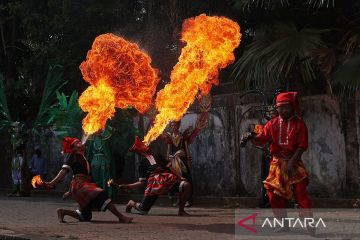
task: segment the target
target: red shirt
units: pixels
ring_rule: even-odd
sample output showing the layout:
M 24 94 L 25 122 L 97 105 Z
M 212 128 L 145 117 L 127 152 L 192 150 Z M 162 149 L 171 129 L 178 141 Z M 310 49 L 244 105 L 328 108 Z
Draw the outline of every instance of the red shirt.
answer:
M 308 130 L 306 125 L 304 121 L 296 116 L 294 116 L 287 120 L 289 121 L 284 121 L 281 117 L 277 117 L 271 120 L 265 125 L 264 130 L 256 138 L 256 144 L 262 145 L 270 142 L 270 152 L 273 156 L 277 156 L 283 158 L 290 158 L 295 152 L 299 148 L 307 151 L 308 145 Z

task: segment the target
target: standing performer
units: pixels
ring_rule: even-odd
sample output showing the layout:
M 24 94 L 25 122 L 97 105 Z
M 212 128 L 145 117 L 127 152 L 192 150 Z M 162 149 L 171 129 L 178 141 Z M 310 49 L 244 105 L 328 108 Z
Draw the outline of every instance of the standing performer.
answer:
M 279 115 L 268 122 L 261 133 L 255 136 L 251 133 L 244 133 L 243 140 L 250 139 L 256 145 L 263 145 L 270 142 L 270 150 L 272 157 L 269 173 L 264 183 L 275 218 L 285 218 L 287 214 L 285 209 L 287 200 L 294 198 L 300 207 L 299 215 L 303 217 L 312 217 L 312 202 L 306 189 L 309 181 L 309 176 L 301 159 L 302 153 L 308 149 L 308 131 L 305 122 L 301 119 L 297 92 L 286 92 L 278 95 L 276 99 L 276 105 Z M 315 228 L 308 228 L 309 234 L 315 235 Z M 288 227 L 276 230 L 280 231 L 286 231 Z
M 23 156 L 22 155 L 22 151 L 19 149 L 16 150 L 16 155 L 13 157 L 11 165 L 12 172 L 12 176 L 13 184 L 14 189 L 12 193 L 8 195 L 9 197 L 14 196 L 21 196 L 22 194 L 22 170 L 24 162 Z
M 189 149 L 189 145 L 194 141 L 196 137 L 199 133 L 201 129 L 205 127 L 208 117 L 208 111 L 210 110 L 210 106 L 211 102 L 210 97 L 207 96 L 202 98 L 202 100 L 200 103 L 201 113 L 196 122 L 195 128 L 191 127 L 187 128 L 183 133 L 179 131 L 181 121 L 176 121 L 170 122 L 170 126 L 171 132 L 167 132 L 161 135 L 162 140 L 168 145 L 167 153 L 167 157 L 168 161 L 172 161 L 175 159 L 179 164 L 181 168 L 181 174 L 193 187 L 193 182 L 191 174 L 191 168 L 192 160 L 191 155 Z M 189 200 L 185 205 L 191 207 L 193 203 L 192 194 L 193 196 L 193 190 L 192 188 L 191 196 Z
M 79 205 L 79 210 L 74 211 L 65 209 L 58 209 L 57 211 L 59 222 L 64 222 L 64 216 L 68 215 L 80 221 L 90 221 L 92 217 L 92 210 L 105 211 L 108 209 L 116 216 L 121 223 L 130 223 L 132 219 L 121 214 L 117 209 L 103 189 L 99 188 L 96 184 L 91 182 L 90 169 L 90 165 L 84 156 L 85 148 L 79 139 L 67 137 L 63 141 L 63 152 L 70 154 L 65 160 L 62 168 L 54 179 L 50 182 L 45 182 L 45 186 L 50 189 L 55 187 L 60 182 L 63 180 L 71 169 L 73 173 L 73 179 L 70 185 L 70 191 L 64 194 L 63 198 L 65 199 L 71 196 L 73 197 Z
M 112 189 L 107 186 L 107 182 L 112 179 L 111 174 L 111 160 L 112 156 L 107 141 L 111 136 L 111 128 L 107 125 L 104 131 L 100 131 L 96 133 L 91 137 L 88 140 L 89 143 L 87 151 L 87 159 L 89 159 L 91 164 L 91 175 L 94 183 L 101 188 L 104 189 L 107 194 L 111 197 L 112 195 Z
M 138 182 L 130 184 L 118 185 L 118 189 L 126 190 L 138 188 L 144 186 L 146 186 L 143 199 L 141 203 L 136 202 L 132 200 L 129 201 L 126 207 L 126 212 L 131 212 L 131 209 L 134 209 L 143 215 L 148 213 L 156 201 L 159 195 L 166 194 L 169 190 L 174 189 L 179 193 L 179 207 L 178 216 L 190 216 L 184 209 L 186 201 L 189 199 L 192 189 L 191 184 L 184 178 L 179 175 L 179 171 L 168 164 L 171 167 L 166 167 L 164 168 L 160 167 L 161 156 L 159 155 L 155 161 L 154 156 L 148 153 L 149 149 L 137 138 L 134 146 L 130 150 L 135 152 L 143 156 L 148 160 L 149 164 L 143 164 L 139 166 L 140 177 Z

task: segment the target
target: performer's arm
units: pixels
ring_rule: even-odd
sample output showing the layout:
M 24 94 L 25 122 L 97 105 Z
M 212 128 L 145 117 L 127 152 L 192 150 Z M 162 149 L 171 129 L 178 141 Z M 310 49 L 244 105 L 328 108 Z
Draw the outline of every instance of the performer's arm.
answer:
M 251 142 L 255 145 L 263 145 L 269 142 L 271 139 L 272 138 L 270 128 L 272 123 L 270 120 L 264 127 L 263 131 L 259 134 L 255 136 L 250 136 L 251 140 Z
M 70 191 L 68 191 L 64 193 L 62 199 L 65 200 L 66 200 L 72 196 L 70 195 L 72 195 Z
M 259 145 L 263 145 L 267 143 L 268 142 L 264 142 L 259 136 L 256 136 L 252 138 L 251 141 L 254 145 L 258 145 L 259 147 Z
M 132 189 L 136 189 L 144 186 L 145 184 L 145 182 L 143 181 L 139 181 L 131 184 L 124 184 L 118 185 L 118 188 L 121 189 L 128 190 Z
M 68 172 L 68 170 L 66 169 L 61 169 L 55 178 L 50 182 L 46 183 L 46 184 L 51 186 L 55 186 L 64 179 Z
M 187 129 L 184 133 L 184 139 L 190 144 L 194 141 L 196 137 L 199 133 L 201 130 L 201 129 L 205 127 L 208 119 L 208 112 L 202 112 L 198 118 L 195 125 L 195 128 L 191 128 Z
M 298 148 L 293 155 L 288 161 L 287 172 L 288 170 L 288 175 L 291 176 L 293 175 L 294 171 L 294 166 L 301 158 L 301 157 L 305 150 L 301 148 Z

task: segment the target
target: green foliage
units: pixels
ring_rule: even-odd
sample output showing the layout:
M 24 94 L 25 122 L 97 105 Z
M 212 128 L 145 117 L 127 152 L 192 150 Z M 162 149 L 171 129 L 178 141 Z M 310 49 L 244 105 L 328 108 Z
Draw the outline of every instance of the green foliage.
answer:
M 62 77 L 62 66 L 58 65 L 50 66 L 48 72 L 46 79 L 45 85 L 42 96 L 40 105 L 37 116 L 35 120 L 33 128 L 35 129 L 40 126 L 46 126 L 49 121 L 49 114 L 52 108 L 56 107 L 57 95 L 58 91 L 66 84 Z
M 324 46 L 321 35 L 326 30 L 321 30 L 304 28 L 299 31 L 293 23 L 288 24 L 278 23 L 270 27 L 265 27 L 257 32 L 253 42 L 247 46 L 243 54 L 234 65 L 234 69 L 233 76 L 241 81 L 246 87 L 263 86 L 281 80 L 288 78 L 290 74 L 295 74 L 298 70 L 302 80 L 306 82 L 311 81 L 315 78 L 315 71 L 311 61 L 312 56 L 310 50 Z
M 346 91 L 354 92 L 360 89 L 360 54 L 357 54 L 345 61 L 343 65 L 339 66 L 339 68 L 335 71 L 333 76 L 335 85 L 336 84 L 338 84 Z
M 84 113 L 79 106 L 78 101 L 78 93 L 74 90 L 69 98 L 63 93 L 59 93 L 57 90 L 56 94 L 58 102 L 57 105 L 50 110 L 50 118 L 48 124 L 53 126 L 53 131 L 56 137 L 62 139 L 66 136 L 71 136 L 81 138 L 82 134 L 82 128 L 81 123 L 83 116 L 84 118 Z
M 356 59 L 356 55 L 359 55 L 360 37 L 359 22 L 360 2 L 351 2 L 351 9 L 348 1 L 322 0 L 291 1 L 273 0 L 234 0 L 234 6 L 245 15 L 242 44 L 240 58 L 235 62 L 232 75 L 240 86 L 244 88 L 285 85 L 290 86 L 303 85 L 325 88 L 327 93 L 338 93 L 342 90 L 355 92 L 359 88 L 354 77 L 355 72 L 347 66 L 356 60 L 349 60 L 350 56 Z M 345 77 L 347 69 L 353 73 L 351 79 L 349 74 Z M 318 81 L 312 85 L 308 84 L 314 80 Z M 342 81 L 340 76 L 344 76 Z

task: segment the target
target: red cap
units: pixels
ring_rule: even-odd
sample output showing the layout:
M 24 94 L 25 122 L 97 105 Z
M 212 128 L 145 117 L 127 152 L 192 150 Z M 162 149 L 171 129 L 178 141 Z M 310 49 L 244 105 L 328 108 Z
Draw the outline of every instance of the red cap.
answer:
M 72 147 L 76 142 L 80 142 L 80 140 L 76 138 L 66 137 L 65 137 L 62 142 L 63 146 L 63 152 L 66 153 L 73 153 Z
M 298 94 L 297 92 L 286 92 L 284 93 L 280 93 L 276 98 L 276 106 L 279 106 L 285 104 L 290 104 L 293 108 L 294 111 L 300 118 L 301 114 L 299 105 Z

